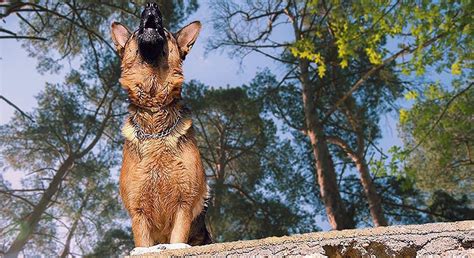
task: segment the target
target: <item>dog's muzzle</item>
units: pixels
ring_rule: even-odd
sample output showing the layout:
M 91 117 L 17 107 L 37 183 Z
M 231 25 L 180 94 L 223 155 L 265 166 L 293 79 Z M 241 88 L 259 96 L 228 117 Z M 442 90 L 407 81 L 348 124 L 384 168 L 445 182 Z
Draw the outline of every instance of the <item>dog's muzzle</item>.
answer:
M 144 10 L 141 15 L 141 19 L 140 26 L 138 32 L 138 45 L 140 53 L 143 58 L 146 62 L 153 63 L 162 55 L 164 46 L 166 42 L 165 32 L 163 28 L 162 15 L 156 3 L 147 3 Z

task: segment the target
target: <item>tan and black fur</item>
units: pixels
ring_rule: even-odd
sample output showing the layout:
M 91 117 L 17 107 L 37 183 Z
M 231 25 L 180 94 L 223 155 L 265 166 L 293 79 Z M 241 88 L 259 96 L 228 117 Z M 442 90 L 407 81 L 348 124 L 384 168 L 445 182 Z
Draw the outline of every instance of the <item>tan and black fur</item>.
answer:
M 121 58 L 121 74 L 120 83 L 127 92 L 130 100 L 129 114 L 121 131 L 125 139 L 123 151 L 123 160 L 120 177 L 120 194 L 132 221 L 132 228 L 136 247 L 146 247 L 163 243 L 187 243 L 191 245 L 199 245 L 211 243 L 211 239 L 204 223 L 205 206 L 208 190 L 199 151 L 196 142 L 190 116 L 181 98 L 181 90 L 183 79 L 182 62 L 197 38 L 201 26 L 200 22 L 193 22 L 174 34 L 164 30 L 166 38 L 162 56 L 152 63 L 145 62 L 138 49 L 137 34 L 130 31 L 120 23 L 112 23 L 112 39 Z M 160 138 L 140 138 L 138 130 L 150 135 L 169 130 L 169 134 Z

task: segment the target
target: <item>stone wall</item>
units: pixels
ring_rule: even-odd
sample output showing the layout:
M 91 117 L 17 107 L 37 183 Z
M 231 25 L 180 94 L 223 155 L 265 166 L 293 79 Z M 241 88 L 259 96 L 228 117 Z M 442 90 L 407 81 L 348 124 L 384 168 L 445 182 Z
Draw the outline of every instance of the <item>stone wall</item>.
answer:
M 305 255 L 339 257 L 343 256 L 350 257 L 370 256 L 381 257 L 411 257 L 423 255 L 436 255 L 451 256 L 474 257 L 474 220 L 450 223 L 439 223 L 420 225 L 396 226 L 350 230 L 323 232 L 281 237 L 273 237 L 257 240 L 231 242 L 176 250 L 168 250 L 160 252 L 159 256 L 198 256 L 202 255 L 209 256 L 237 256 L 296 255 Z

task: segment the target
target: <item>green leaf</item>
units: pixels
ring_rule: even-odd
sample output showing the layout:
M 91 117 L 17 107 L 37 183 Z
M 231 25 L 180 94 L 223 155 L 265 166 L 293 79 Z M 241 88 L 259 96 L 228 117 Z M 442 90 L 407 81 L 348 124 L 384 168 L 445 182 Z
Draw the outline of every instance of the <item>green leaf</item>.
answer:
M 451 67 L 451 71 L 453 75 L 461 75 L 461 67 L 460 62 L 457 62 L 453 63 Z
M 406 100 L 414 100 L 418 97 L 418 93 L 414 91 L 408 91 L 404 96 Z

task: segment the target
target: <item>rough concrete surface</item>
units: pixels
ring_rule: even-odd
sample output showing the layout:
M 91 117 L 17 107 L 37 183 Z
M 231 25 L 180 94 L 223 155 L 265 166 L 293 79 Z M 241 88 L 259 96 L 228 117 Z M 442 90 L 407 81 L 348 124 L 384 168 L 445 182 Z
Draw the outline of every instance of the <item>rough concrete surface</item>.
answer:
M 441 257 L 474 257 L 474 220 L 449 223 L 438 223 L 419 225 L 395 226 L 364 229 L 323 232 L 280 237 L 273 237 L 257 240 L 231 242 L 174 250 L 166 250 L 159 253 L 150 253 L 145 256 L 270 256 L 304 256 L 309 255 L 315 257 L 413 257 L 418 256 Z

